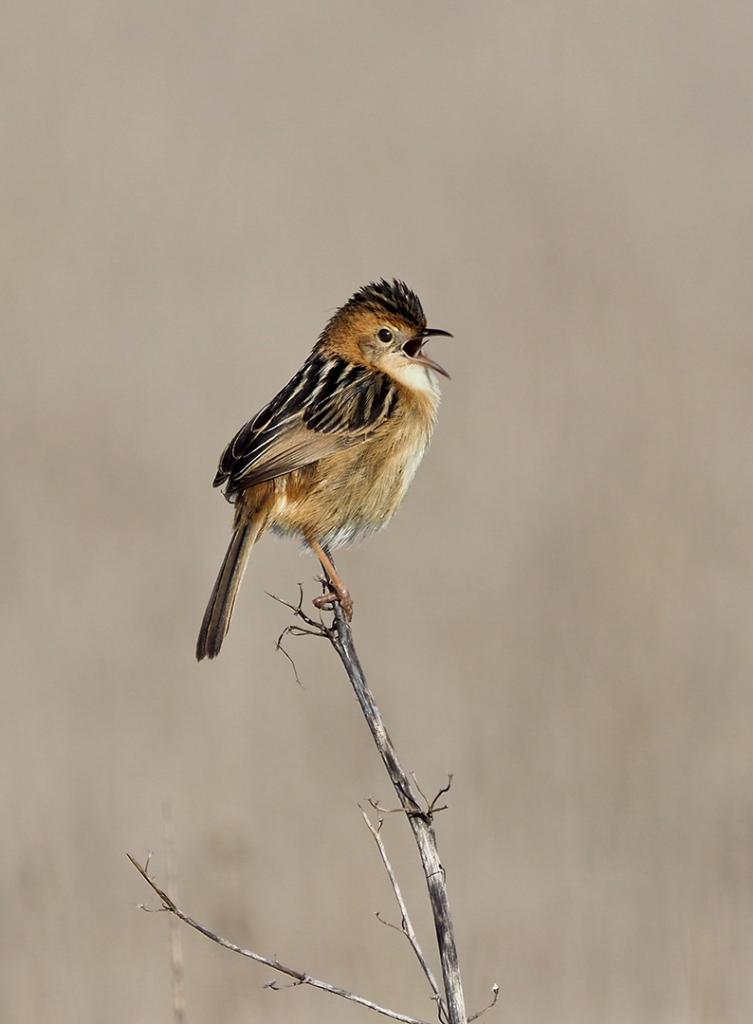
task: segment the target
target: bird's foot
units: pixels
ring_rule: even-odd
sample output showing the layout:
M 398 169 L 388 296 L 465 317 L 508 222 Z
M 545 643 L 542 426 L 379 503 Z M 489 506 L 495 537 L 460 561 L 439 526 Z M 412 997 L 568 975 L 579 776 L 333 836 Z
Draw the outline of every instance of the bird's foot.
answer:
M 318 609 L 322 609 L 335 603 L 339 603 L 347 621 L 351 622 L 353 613 L 353 601 L 347 587 L 340 583 L 333 582 L 331 591 L 326 592 L 313 600 L 313 605 Z

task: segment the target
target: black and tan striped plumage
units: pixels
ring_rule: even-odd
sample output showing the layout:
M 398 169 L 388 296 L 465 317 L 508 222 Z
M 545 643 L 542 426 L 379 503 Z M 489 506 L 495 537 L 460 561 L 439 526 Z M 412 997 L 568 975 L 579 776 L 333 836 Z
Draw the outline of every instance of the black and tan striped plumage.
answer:
M 329 552 L 385 525 L 398 508 L 431 437 L 439 399 L 437 375 L 447 373 L 423 353 L 426 338 L 447 332 L 428 329 L 419 298 L 400 281 L 381 281 L 362 288 L 331 319 L 303 366 L 273 400 L 238 432 L 222 453 L 214 482 L 236 506 L 234 533 L 208 604 L 197 643 L 197 658 L 216 656 L 226 634 L 251 547 L 264 530 L 298 536 L 316 552 L 333 582 L 335 593 L 318 601 L 339 600 L 348 616 L 352 610 L 351 598 L 331 563 Z

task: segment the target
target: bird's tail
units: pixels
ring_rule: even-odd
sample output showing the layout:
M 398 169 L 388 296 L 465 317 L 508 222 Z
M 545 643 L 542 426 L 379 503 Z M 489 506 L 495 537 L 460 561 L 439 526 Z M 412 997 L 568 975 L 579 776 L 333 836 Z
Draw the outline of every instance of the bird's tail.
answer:
M 227 551 L 214 586 L 205 612 L 196 646 L 196 656 L 199 661 L 206 657 L 213 658 L 219 654 L 224 639 L 228 631 L 237 595 L 247 564 L 251 549 L 261 530 L 261 524 L 250 522 L 241 522 L 236 525 Z

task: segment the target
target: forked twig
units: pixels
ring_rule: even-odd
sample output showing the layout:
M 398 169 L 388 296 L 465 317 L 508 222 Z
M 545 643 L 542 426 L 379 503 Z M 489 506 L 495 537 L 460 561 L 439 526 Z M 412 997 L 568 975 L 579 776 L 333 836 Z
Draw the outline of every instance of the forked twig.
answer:
M 380 817 L 376 827 L 363 809 L 359 807 L 365 823 L 375 841 L 398 905 L 401 915 L 401 927 L 399 928 L 384 920 L 377 913 L 377 918 L 384 924 L 390 926 L 404 935 L 412 948 L 433 993 L 432 997 L 437 1003 L 440 1021 L 445 1022 L 447 1018 L 446 1008 L 436 981 L 430 966 L 419 944 L 403 895 L 380 833 L 383 821 Z
M 316 620 L 303 611 L 303 601 L 304 597 L 303 584 L 299 582 L 299 600 L 296 605 L 270 592 L 266 592 L 268 596 L 291 611 L 295 616 L 305 622 L 310 627 L 310 630 L 301 630 L 300 635 L 304 635 L 308 634 L 328 637 L 331 631 L 324 622 L 320 615 L 319 620 Z
M 286 626 L 277 638 L 274 649 L 284 655 L 291 665 L 296 683 L 303 689 L 295 661 L 283 644 L 283 640 L 287 636 L 297 637 L 304 636 L 327 637 L 327 628 L 321 618 L 318 622 L 306 614 L 303 610 L 303 600 L 304 596 L 303 585 L 299 582 L 299 600 L 297 606 L 274 594 L 267 592 L 268 596 L 288 609 L 298 618 L 305 622 L 310 628 L 304 628 L 295 624 Z
M 448 809 L 448 804 L 437 805 L 439 800 L 452 786 L 453 774 L 448 775 L 448 782 L 437 793 L 431 801 L 421 788 L 413 771 L 410 776 L 414 783 L 425 804 L 425 808 L 415 811 L 407 809 L 403 806 L 389 808 L 381 805 L 378 801 L 368 796 L 367 800 L 370 806 L 380 815 L 403 814 L 416 814 L 429 820 L 437 813 Z
M 291 978 L 299 985 L 307 985 L 352 1001 L 383 1015 L 406 1024 L 428 1024 L 428 1022 L 394 1011 L 343 988 L 315 978 L 305 972 L 297 970 L 282 963 L 275 957 L 268 957 L 238 945 L 218 935 L 183 911 L 164 890 L 160 888 L 148 874 L 145 866 L 140 865 L 132 855 L 127 854 L 129 860 L 161 901 L 163 910 L 167 911 L 210 940 L 220 946 L 279 972 Z M 275 985 L 269 983 L 266 987 L 275 989 Z
M 430 815 L 440 810 L 448 809 L 446 804 L 440 807 L 437 806 L 439 800 L 444 794 L 448 793 L 452 785 L 453 779 L 453 775 L 451 772 L 448 776 L 448 780 L 445 786 L 441 787 L 435 796 L 428 805 L 428 811 Z
M 304 688 L 298 673 L 295 661 L 290 653 L 283 645 L 284 638 L 288 635 L 296 636 L 303 632 L 310 632 L 308 631 L 302 631 L 296 632 L 296 627 L 288 625 L 279 635 L 275 643 L 275 650 L 281 653 L 289 662 L 292 668 L 295 680 L 299 687 Z
M 448 1024 L 467 1024 L 467 1016 L 444 869 L 440 860 L 433 825 L 432 801 L 425 810 L 420 804 L 420 793 L 415 792 L 410 778 L 401 765 L 379 709 L 371 691 L 354 645 L 351 628 L 339 604 L 334 604 L 334 625 L 327 635 L 343 665 L 379 753 L 405 812 L 417 845 L 427 885 L 442 969 L 443 986 Z
M 445 1012 L 447 1024 L 467 1024 L 467 1016 L 444 869 L 440 861 L 433 825 L 433 814 L 445 808 L 437 805 L 439 799 L 450 787 L 452 780 L 430 801 L 402 767 L 368 683 L 355 648 L 351 628 L 339 603 L 333 603 L 333 623 L 328 627 L 323 621 L 315 622 L 303 610 L 303 589 L 299 586 L 299 605 L 275 598 L 320 635 L 328 639 L 341 660 L 374 741 L 412 830 L 417 845 L 428 890 L 441 964 L 445 1003 L 438 1002 L 440 1013 Z M 325 578 L 323 585 L 330 583 L 324 566 Z
M 328 639 L 341 661 L 401 805 L 397 810 L 404 813 L 414 835 L 427 885 L 442 970 L 442 989 L 438 984 L 418 942 L 397 880 L 379 833 L 383 821 L 375 826 L 361 808 L 363 817 L 377 845 L 401 912 L 401 928 L 413 950 L 431 989 L 441 1024 L 470 1024 L 466 1011 L 444 869 L 440 860 L 433 825 L 434 814 L 447 807 L 438 802 L 452 785 L 452 775 L 431 801 L 425 794 L 415 778 L 411 778 L 403 769 L 368 684 L 355 648 L 351 630 L 339 604 L 334 603 L 332 624 L 313 618 L 303 611 L 303 587 L 299 583 L 299 600 L 297 605 L 272 594 L 268 595 L 292 612 L 306 627 L 295 624 L 284 629 L 277 641 L 277 648 L 290 660 L 299 683 L 295 663 L 281 644 L 285 636 L 318 636 Z M 143 867 L 129 854 L 129 860 L 161 901 L 160 910 L 169 913 L 220 946 L 292 978 L 292 986 L 307 985 L 352 1001 L 403 1024 L 428 1024 L 423 1020 L 389 1009 L 339 986 L 333 985 L 282 963 L 276 957 L 269 957 L 240 946 L 222 937 L 191 917 L 178 906 L 176 897 L 161 889 L 149 875 L 149 857 Z M 495 984 L 491 1003 L 469 1019 L 475 1020 L 496 1004 L 499 989 Z M 379 814 L 393 812 L 370 800 Z M 275 990 L 287 987 L 273 981 L 264 986 Z

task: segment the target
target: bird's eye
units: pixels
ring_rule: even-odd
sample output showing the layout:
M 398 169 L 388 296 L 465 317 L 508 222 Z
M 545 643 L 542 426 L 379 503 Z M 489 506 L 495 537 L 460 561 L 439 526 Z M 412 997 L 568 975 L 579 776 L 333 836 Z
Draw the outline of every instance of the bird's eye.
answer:
M 392 330 L 391 332 L 388 328 L 381 328 L 378 332 L 378 339 L 384 343 L 389 343 L 393 338 Z

